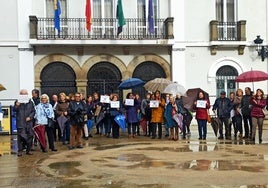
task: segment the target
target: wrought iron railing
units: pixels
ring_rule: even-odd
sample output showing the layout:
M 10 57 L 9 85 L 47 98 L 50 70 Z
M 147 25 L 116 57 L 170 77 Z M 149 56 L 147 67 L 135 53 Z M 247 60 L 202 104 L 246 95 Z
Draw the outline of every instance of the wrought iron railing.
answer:
M 108 40 L 115 39 L 164 39 L 171 38 L 167 33 L 167 27 L 165 23 L 165 19 L 154 19 L 154 32 L 149 34 L 148 27 L 148 23 L 147 19 L 141 19 L 131 18 L 125 19 L 126 23 L 123 27 L 122 33 L 117 35 L 118 28 L 118 24 L 117 19 L 113 18 L 101 18 L 103 19 L 93 18 L 92 21 L 92 25 L 90 33 L 86 28 L 85 18 L 60 18 L 60 33 L 54 27 L 54 18 L 37 18 L 37 39 L 42 40 L 64 39 L 67 40 L 90 40 L 92 39 L 97 40 L 110 39 Z
M 237 22 L 218 22 L 217 29 L 218 27 L 218 40 L 221 41 L 236 41 L 238 39 L 237 34 Z

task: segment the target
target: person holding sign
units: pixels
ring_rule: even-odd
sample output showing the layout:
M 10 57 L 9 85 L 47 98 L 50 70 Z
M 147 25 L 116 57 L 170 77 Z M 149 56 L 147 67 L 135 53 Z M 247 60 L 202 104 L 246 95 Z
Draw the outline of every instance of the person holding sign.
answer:
M 35 114 L 35 109 L 34 105 L 29 98 L 27 103 L 21 103 L 17 100 L 15 101 L 14 106 L 14 112 L 16 112 L 16 123 L 17 133 L 18 157 L 22 156 L 23 146 L 26 145 L 26 154 L 29 155 L 33 155 L 30 151 L 32 147 L 33 136 L 34 134 L 32 127 L 33 129 L 33 121 Z M 28 92 L 25 88 L 20 91 L 20 95 L 23 95 L 28 96 Z
M 110 108 L 111 128 L 112 126 L 112 137 L 116 139 L 120 138 L 119 137 L 119 125 L 114 121 L 116 120 L 114 120 L 116 116 L 122 113 L 122 109 L 120 104 L 119 97 L 117 94 L 113 94 L 111 99 Z
M 128 137 L 131 138 L 131 137 L 135 138 L 136 136 L 136 132 L 139 120 L 138 119 L 137 115 L 139 112 L 139 104 L 137 100 L 135 98 L 133 94 L 134 93 L 128 93 L 126 97 L 125 105 L 126 113 L 126 118 L 128 126 Z
M 210 103 L 208 98 L 205 97 L 205 95 L 204 91 L 199 91 L 197 98 L 197 99 L 194 103 L 194 108 L 196 111 L 196 117 L 198 125 L 199 140 L 206 140 L 207 130 L 207 124 L 208 114 L 209 116 L 208 111 L 210 107 Z
M 155 139 L 156 137 L 156 130 L 158 127 L 158 139 L 161 139 L 162 137 L 162 125 L 164 121 L 164 114 L 165 102 L 164 98 L 162 98 L 159 90 L 157 90 L 154 94 L 153 99 L 156 101 L 158 101 L 158 107 L 152 108 L 152 115 L 151 119 L 152 127 L 152 139 Z

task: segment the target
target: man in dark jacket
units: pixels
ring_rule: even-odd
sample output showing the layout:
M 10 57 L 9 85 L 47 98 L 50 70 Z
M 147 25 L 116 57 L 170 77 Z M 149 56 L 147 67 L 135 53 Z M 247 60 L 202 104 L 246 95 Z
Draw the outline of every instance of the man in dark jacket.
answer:
M 225 91 L 221 91 L 220 96 L 221 97 L 217 98 L 213 106 L 213 113 L 214 111 L 214 114 L 217 109 L 217 115 L 220 121 L 219 127 L 219 131 L 220 137 L 219 135 L 218 139 L 223 139 L 223 122 L 225 126 L 225 138 L 227 139 L 231 139 L 230 136 L 229 130 L 230 120 L 230 113 L 233 107 L 232 103 L 230 99 L 226 97 L 226 93 Z
M 82 95 L 78 92 L 76 93 L 75 94 L 75 100 L 69 103 L 68 114 L 70 117 L 70 121 L 71 127 L 70 131 L 71 131 L 70 145 L 69 149 L 74 149 L 76 145 L 77 148 L 83 148 L 81 139 L 82 137 L 82 132 L 84 124 L 84 118 L 87 113 L 87 110 L 86 103 L 82 101 L 81 96 Z
M 33 127 L 33 121 L 35 113 L 35 109 L 34 105 L 29 98 L 29 101 L 26 103 L 21 102 L 17 100 L 15 101 L 14 110 L 16 113 L 16 120 L 17 132 L 18 156 L 22 156 L 23 146 L 26 146 L 26 154 L 29 155 L 33 155 L 30 151 L 32 146 L 33 136 L 34 134 L 32 129 Z M 23 89 L 20 91 L 20 95 L 24 95 L 27 96 L 28 94 L 27 89 Z
M 245 90 L 245 95 L 243 95 L 241 102 L 241 109 L 243 118 L 244 126 L 244 130 L 245 134 L 243 138 L 248 139 L 246 138 L 251 138 L 252 129 L 253 125 L 252 127 L 251 110 L 252 109 L 251 106 L 250 101 L 252 97 L 251 90 L 249 87 L 246 87 Z

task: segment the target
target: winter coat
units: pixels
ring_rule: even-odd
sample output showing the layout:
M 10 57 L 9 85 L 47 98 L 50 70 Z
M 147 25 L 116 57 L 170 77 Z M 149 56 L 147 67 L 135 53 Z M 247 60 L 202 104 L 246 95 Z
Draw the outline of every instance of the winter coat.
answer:
M 243 116 L 249 116 L 251 114 L 251 110 L 252 110 L 250 102 L 252 97 L 251 95 L 245 95 L 242 97 L 241 104 L 241 111 Z
M 159 107 L 157 108 L 152 108 L 152 113 L 151 122 L 154 123 L 163 123 L 164 121 L 163 115 L 164 116 L 165 100 L 163 99 L 162 98 L 160 102 L 159 100 Z
M 67 112 L 69 106 L 69 102 L 58 102 L 56 106 L 56 112 L 55 116 L 60 116 L 65 112 Z
M 14 105 L 14 107 L 13 111 L 16 112 L 16 125 L 17 129 L 24 128 L 32 129 L 34 116 L 35 116 L 35 109 L 34 105 L 32 101 L 27 102 L 29 103 L 22 103 L 18 106 Z M 27 116 L 28 118 L 29 116 L 31 120 L 27 122 L 26 121 Z M 16 100 L 15 103 L 17 102 Z
M 213 106 L 213 111 L 216 110 L 217 110 L 217 116 L 220 118 L 230 118 L 230 113 L 233 108 L 233 105 L 230 99 L 225 97 L 223 98 L 219 97 L 221 98 L 217 98 Z
M 168 103 L 166 106 L 164 114 L 166 125 L 167 128 L 171 128 L 177 126 L 177 122 L 173 119 L 173 113 L 172 115 L 173 111 L 173 107 L 174 108 L 171 103 Z
M 42 125 L 47 125 L 48 123 L 48 118 L 50 118 L 54 119 L 55 115 L 54 116 L 54 111 L 51 104 L 47 103 L 39 103 L 36 107 L 36 114 L 35 119 L 36 117 L 36 123 Z
M 139 103 L 135 98 L 134 100 L 134 106 L 125 106 L 126 112 L 126 117 L 127 123 L 137 123 L 139 121 L 137 116 L 138 116 Z
M 82 126 L 84 122 L 84 117 L 87 113 L 87 107 L 85 102 L 81 101 L 77 102 L 78 101 L 72 101 L 69 103 L 68 114 L 70 117 L 70 124 L 73 125 L 77 125 Z
M 253 106 L 251 112 L 251 117 L 260 118 L 264 118 L 265 116 L 263 112 L 263 109 L 266 105 L 266 100 L 264 99 L 255 99 L 253 96 L 251 100 L 250 99 L 250 104 Z
M 210 105 L 209 100 L 205 100 L 206 102 L 206 108 L 200 108 L 195 106 L 197 105 L 194 105 L 194 109 L 196 112 L 196 119 L 199 120 L 207 120 L 208 118 L 208 110 L 210 107 Z

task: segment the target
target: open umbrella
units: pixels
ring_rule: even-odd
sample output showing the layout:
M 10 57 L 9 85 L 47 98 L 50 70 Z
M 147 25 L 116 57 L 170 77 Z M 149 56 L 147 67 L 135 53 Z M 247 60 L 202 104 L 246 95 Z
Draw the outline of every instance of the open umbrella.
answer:
M 145 83 L 145 82 L 138 78 L 130 78 L 121 82 L 118 88 L 121 89 L 131 89 L 136 87 L 140 87 L 144 85 Z
M 263 81 L 268 80 L 268 74 L 266 72 L 255 70 L 250 70 L 252 71 L 248 71 L 241 74 L 236 78 L 236 82 L 252 82 L 253 88 L 254 91 L 254 86 L 253 82 Z
M 60 128 L 62 136 L 63 136 L 63 133 L 66 125 L 64 124 L 66 123 L 68 119 L 64 116 L 59 116 L 57 119 L 58 124 Z
M 163 93 L 173 94 L 174 96 L 177 95 L 184 96 L 186 93 L 186 88 L 185 90 L 184 86 L 181 85 L 175 82 L 170 84 L 164 89 Z
M 209 94 L 202 89 L 200 88 L 190 88 L 192 89 L 188 89 L 186 92 L 186 95 L 188 96 L 182 97 L 182 99 L 184 107 L 190 111 L 193 111 L 194 102 L 197 98 L 198 93 L 201 91 L 203 91 L 205 94 L 205 98 L 209 99 Z
M 0 91 L 6 90 L 6 89 L 1 83 L 0 86 Z
M 122 114 L 118 115 L 114 118 L 115 121 L 124 132 L 126 131 L 126 120 L 124 115 Z
M 163 92 L 166 87 L 173 82 L 164 78 L 155 78 L 155 79 L 148 81 L 144 86 L 144 88 L 148 91 L 154 92 L 158 90 L 161 92 Z
M 45 130 L 45 126 L 41 125 L 37 125 L 33 127 L 34 133 L 37 139 L 43 148 L 46 148 L 46 144 L 47 146 L 46 141 Z

